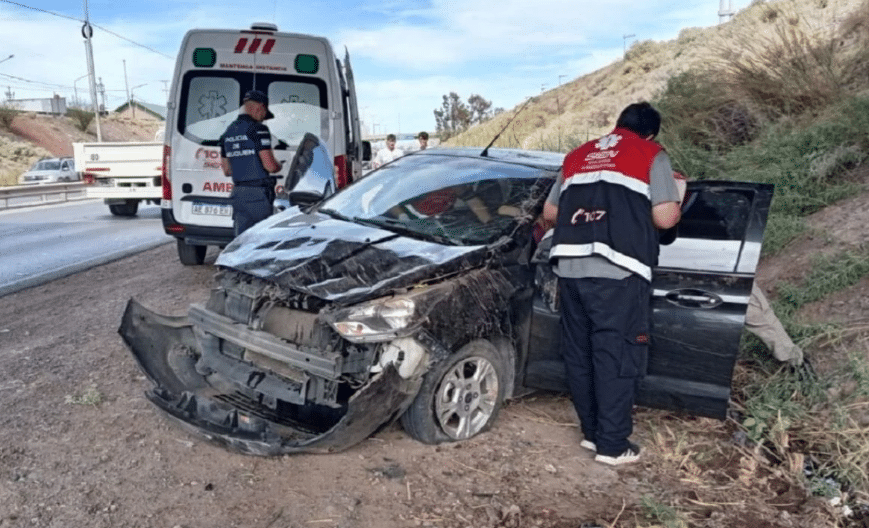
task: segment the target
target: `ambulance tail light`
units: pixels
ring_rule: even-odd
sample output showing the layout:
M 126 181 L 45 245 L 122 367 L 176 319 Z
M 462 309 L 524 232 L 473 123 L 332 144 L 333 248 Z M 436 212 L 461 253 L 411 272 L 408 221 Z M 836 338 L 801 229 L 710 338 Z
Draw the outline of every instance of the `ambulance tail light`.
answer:
M 163 155 L 163 161 L 161 173 L 161 177 L 162 199 L 164 200 L 171 201 L 172 195 L 171 187 L 168 173 L 168 169 L 170 165 L 171 153 L 171 148 L 168 144 L 164 144 Z
M 349 182 L 348 176 L 349 176 L 348 158 L 344 155 L 339 155 L 334 158 L 335 178 L 336 190 L 345 187 Z

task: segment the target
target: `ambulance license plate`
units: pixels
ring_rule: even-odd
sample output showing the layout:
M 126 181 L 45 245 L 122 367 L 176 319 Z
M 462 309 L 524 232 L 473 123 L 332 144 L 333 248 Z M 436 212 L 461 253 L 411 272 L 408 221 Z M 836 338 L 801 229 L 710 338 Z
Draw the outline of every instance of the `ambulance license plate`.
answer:
M 232 215 L 232 206 L 227 204 L 212 204 L 197 202 L 192 203 L 192 213 L 198 215 L 230 216 Z

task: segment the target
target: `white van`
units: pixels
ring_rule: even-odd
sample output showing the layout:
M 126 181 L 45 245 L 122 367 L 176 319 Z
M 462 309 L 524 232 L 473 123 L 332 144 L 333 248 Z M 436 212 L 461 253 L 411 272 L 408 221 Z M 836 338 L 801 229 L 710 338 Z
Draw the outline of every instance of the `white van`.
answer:
M 253 88 L 265 92 L 269 99 L 269 109 L 275 117 L 265 122 L 270 130 L 276 159 L 288 168 L 298 145 L 307 132 L 318 135 L 334 158 L 336 190 L 362 176 L 363 143 L 361 138 L 358 106 L 348 52 L 342 62 L 338 60 L 329 41 L 325 37 L 279 32 L 274 24 L 258 24 L 243 30 L 215 29 L 193 29 L 185 35 L 178 55 L 168 104 L 163 161 L 162 219 L 166 233 L 176 237 L 180 261 L 186 265 L 202 264 L 208 245 L 226 246 L 233 238 L 232 208 L 229 199 L 233 184 L 221 171 L 218 139 L 238 114 L 244 93 Z M 278 176 L 278 192 L 282 191 L 286 168 Z

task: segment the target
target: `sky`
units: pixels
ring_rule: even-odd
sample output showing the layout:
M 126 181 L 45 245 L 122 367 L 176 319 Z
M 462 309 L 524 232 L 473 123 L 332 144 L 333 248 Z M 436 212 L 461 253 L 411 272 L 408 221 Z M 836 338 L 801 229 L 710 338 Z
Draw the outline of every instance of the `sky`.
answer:
M 434 110 L 441 107 L 443 95 L 455 92 L 465 101 L 474 93 L 492 102 L 492 108 L 511 109 L 531 97 L 619 60 L 632 43 L 647 40 L 663 41 L 675 39 L 682 28 L 718 25 L 721 0 L 414 0 L 373 2 L 356 0 L 250 0 L 228 4 L 198 0 L 84 0 L 80 2 L 53 0 L 0 0 L 0 101 L 5 101 L 10 91 L 15 99 L 51 97 L 55 95 L 90 102 L 87 56 L 82 31 L 85 14 L 94 28 L 92 43 L 95 76 L 105 87 L 106 107 L 114 109 L 126 102 L 130 91 L 134 100 L 165 106 L 178 49 L 186 31 L 195 28 L 247 28 L 254 22 L 272 22 L 282 31 L 327 36 L 341 58 L 347 48 L 352 62 L 364 131 L 371 134 L 435 131 Z M 724 0 L 734 12 L 746 7 L 751 0 Z

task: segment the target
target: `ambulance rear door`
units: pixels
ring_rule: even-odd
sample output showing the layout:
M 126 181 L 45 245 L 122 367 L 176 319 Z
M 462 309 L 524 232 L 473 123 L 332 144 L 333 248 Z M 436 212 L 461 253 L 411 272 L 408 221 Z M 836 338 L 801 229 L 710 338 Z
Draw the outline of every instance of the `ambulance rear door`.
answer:
M 249 30 L 194 30 L 188 33 L 179 58 L 176 88 L 177 109 L 171 143 L 171 189 L 174 218 L 191 233 L 198 233 L 188 243 L 211 243 L 210 235 L 231 237 L 232 224 L 229 197 L 232 187 L 231 179 L 223 175 L 220 166 L 219 138 L 238 115 L 244 93 L 253 88 L 265 92 L 269 99 L 269 110 L 276 116 L 265 123 L 270 129 L 275 157 L 288 167 L 297 146 L 306 133 L 312 132 L 327 141 L 333 134 L 333 126 L 329 118 L 330 90 L 334 89 L 328 66 L 335 59 L 326 38 L 253 29 Z M 202 230 L 209 227 L 219 231 Z

